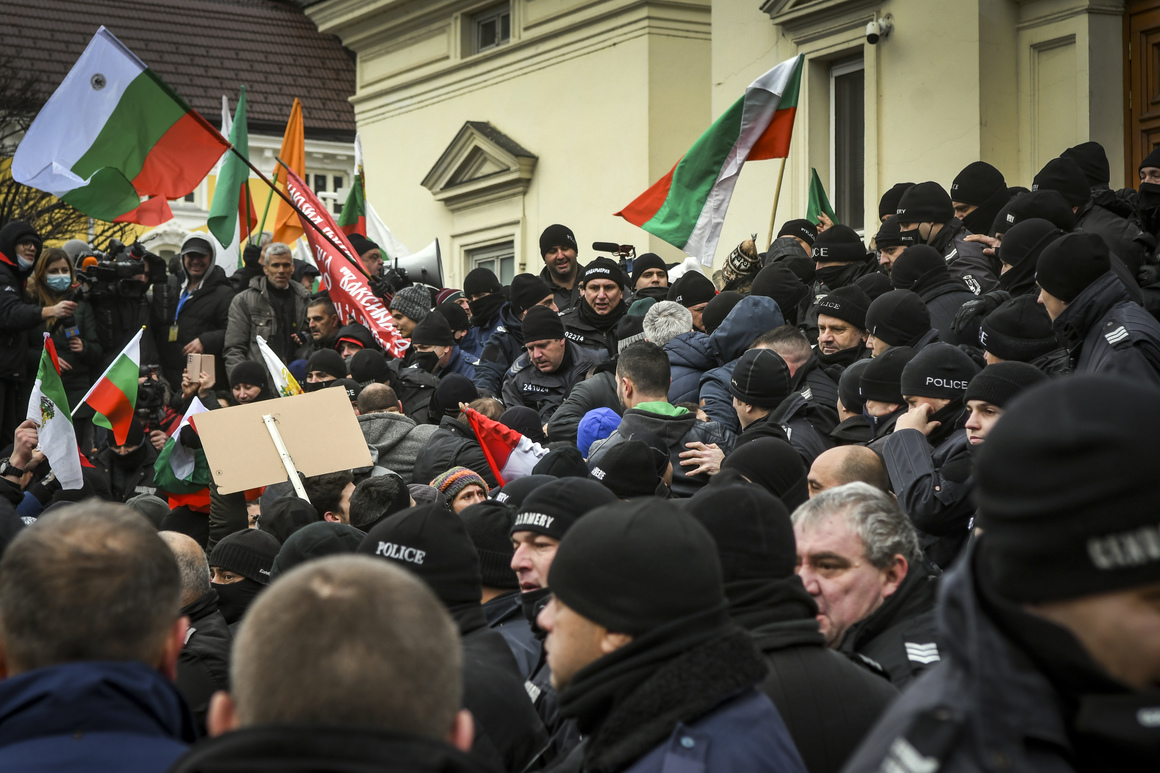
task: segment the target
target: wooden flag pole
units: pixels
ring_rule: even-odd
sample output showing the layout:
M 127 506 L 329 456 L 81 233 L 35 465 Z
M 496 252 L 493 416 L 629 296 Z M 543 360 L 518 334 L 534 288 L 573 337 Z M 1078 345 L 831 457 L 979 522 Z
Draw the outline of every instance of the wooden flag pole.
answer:
M 786 158 L 782 157 L 779 169 L 773 202 L 767 242 L 767 251 L 772 244 L 774 232 L 775 221 L 783 175 L 786 162 Z

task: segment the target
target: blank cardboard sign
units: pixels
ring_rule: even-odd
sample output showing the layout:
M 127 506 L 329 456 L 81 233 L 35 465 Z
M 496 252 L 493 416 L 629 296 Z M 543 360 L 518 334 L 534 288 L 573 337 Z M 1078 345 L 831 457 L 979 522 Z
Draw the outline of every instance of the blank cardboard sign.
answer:
M 336 471 L 369 466 L 372 462 L 369 450 L 345 389 L 323 389 L 316 392 L 279 398 L 207 412 L 196 416 L 195 426 L 202 443 L 213 478 L 221 493 L 230 493 L 286 481 L 287 473 L 263 419 L 267 413 L 275 418 L 279 432 L 297 470 L 308 477 Z

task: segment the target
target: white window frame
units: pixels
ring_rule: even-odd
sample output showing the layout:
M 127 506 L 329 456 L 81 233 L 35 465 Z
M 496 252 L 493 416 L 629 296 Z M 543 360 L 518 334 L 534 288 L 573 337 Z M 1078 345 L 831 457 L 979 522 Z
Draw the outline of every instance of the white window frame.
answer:
M 832 200 L 836 187 L 837 156 L 836 149 L 836 135 L 837 131 L 836 114 L 836 79 L 844 75 L 859 71 L 863 71 L 865 79 L 865 61 L 863 57 L 833 64 L 829 67 L 829 170 L 828 191 Z M 866 228 L 865 221 L 862 228 L 854 230 L 864 237 Z M 865 103 L 864 101 L 863 116 L 865 122 Z M 865 164 L 865 148 L 862 162 Z M 864 186 L 866 177 L 864 172 Z
M 512 12 L 511 3 L 509 2 L 487 8 L 470 16 L 471 55 L 481 54 L 499 48 L 511 42 L 512 22 Z M 481 27 L 482 23 L 495 19 L 497 24 L 497 40 L 502 26 L 501 20 L 505 14 L 508 18 L 508 37 L 490 46 L 482 47 L 480 40 Z
M 501 284 L 510 284 L 512 278 L 517 272 L 515 256 L 515 242 L 511 239 L 473 248 L 467 250 L 467 261 L 469 265 L 468 272 L 489 262 L 494 265 L 490 269 L 495 273 Z M 505 259 L 511 259 L 512 277 L 508 277 L 505 281 L 500 268 L 500 262 Z

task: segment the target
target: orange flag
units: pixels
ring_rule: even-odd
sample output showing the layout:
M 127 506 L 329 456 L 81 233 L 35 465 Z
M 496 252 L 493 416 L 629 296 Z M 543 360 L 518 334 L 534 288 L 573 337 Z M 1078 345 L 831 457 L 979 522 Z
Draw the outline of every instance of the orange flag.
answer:
M 295 98 L 280 150 L 279 157 L 301 178 L 305 177 L 305 161 L 304 124 L 300 100 Z M 273 232 L 273 240 L 293 246 L 294 242 L 304 235 L 297 213 L 286 202 L 279 199 L 279 204 Z M 278 165 L 273 176 L 275 184 L 280 184 L 285 191 L 286 175 L 282 166 Z

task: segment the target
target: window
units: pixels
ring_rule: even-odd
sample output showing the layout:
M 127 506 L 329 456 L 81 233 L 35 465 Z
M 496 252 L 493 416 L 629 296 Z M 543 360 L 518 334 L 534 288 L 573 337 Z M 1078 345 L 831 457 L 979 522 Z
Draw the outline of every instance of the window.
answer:
M 195 195 L 196 191 L 190 193 L 184 197 L 183 201 L 190 203 L 195 203 Z
M 829 189 L 835 213 L 841 223 L 857 230 L 864 229 L 864 174 L 865 170 L 864 123 L 864 64 L 860 57 L 857 61 L 847 61 L 833 65 L 830 70 L 830 109 L 831 151 L 830 166 L 831 176 Z
M 472 46 L 471 53 L 476 54 L 492 49 L 509 42 L 511 29 L 511 18 L 510 5 L 506 3 L 478 13 L 471 17 L 470 29 L 472 37 Z
M 498 278 L 501 284 L 508 285 L 514 277 L 515 271 L 514 242 L 509 241 L 494 245 L 468 251 L 468 261 L 471 269 L 478 268 L 486 268 L 492 271 Z

